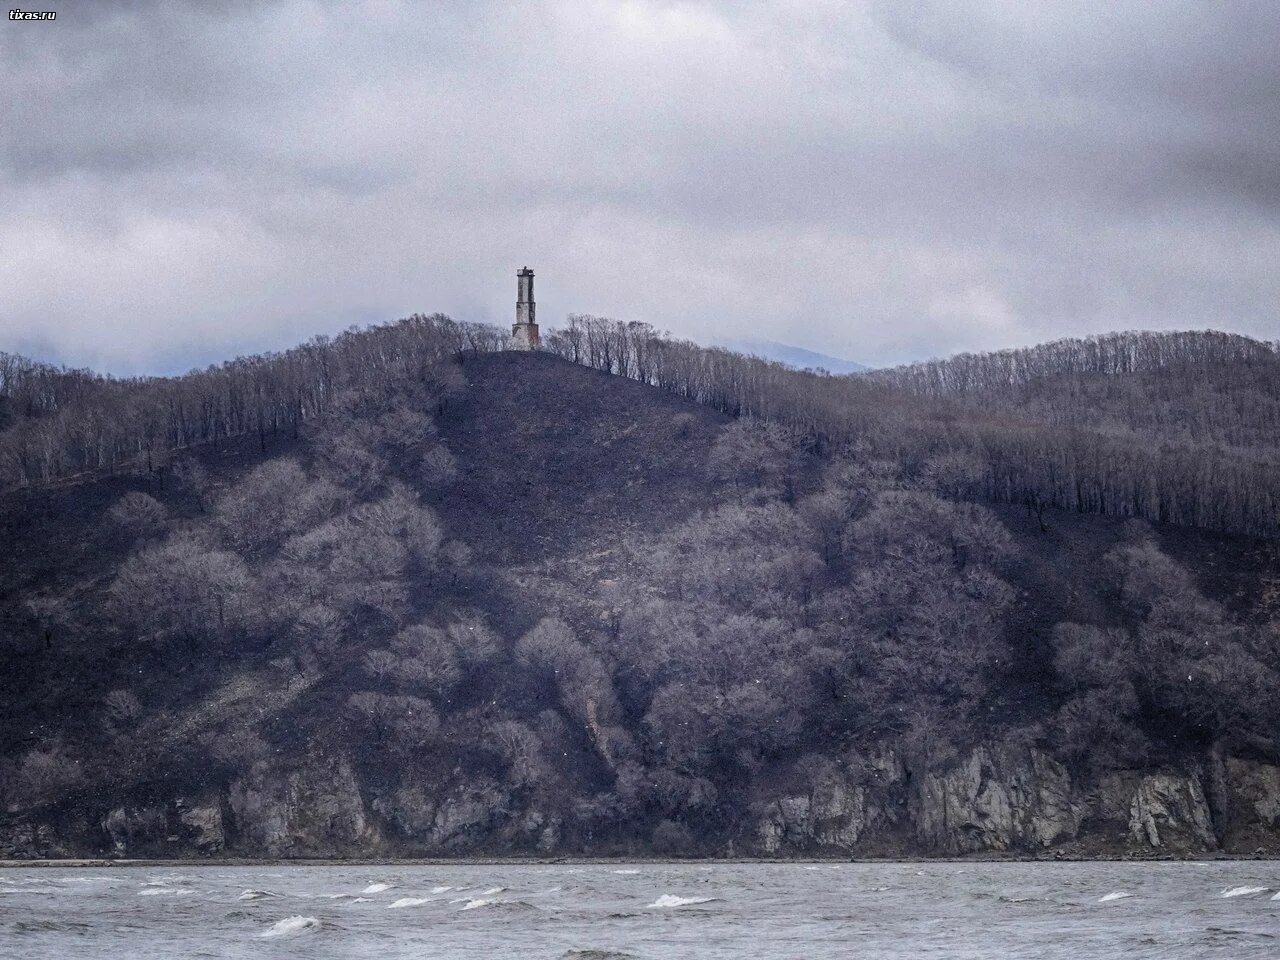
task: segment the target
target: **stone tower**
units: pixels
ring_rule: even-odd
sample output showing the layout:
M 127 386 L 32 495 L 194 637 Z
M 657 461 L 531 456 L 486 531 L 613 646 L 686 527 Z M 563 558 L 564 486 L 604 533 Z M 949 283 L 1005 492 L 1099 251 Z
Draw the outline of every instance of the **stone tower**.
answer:
M 535 305 L 533 289 L 534 272 L 526 266 L 517 272 L 518 294 L 516 308 L 516 320 L 512 332 L 515 349 L 526 350 L 535 350 L 539 348 L 539 330 L 535 317 Z

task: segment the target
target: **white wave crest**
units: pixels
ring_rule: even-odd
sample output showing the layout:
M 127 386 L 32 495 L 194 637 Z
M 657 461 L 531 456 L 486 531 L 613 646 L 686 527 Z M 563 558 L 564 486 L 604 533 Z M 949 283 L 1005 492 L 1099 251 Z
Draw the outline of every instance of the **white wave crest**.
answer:
M 672 908 L 709 903 L 717 899 L 713 897 L 684 897 L 668 894 L 660 895 L 653 903 L 647 905 L 648 908 Z
M 446 885 L 432 887 L 429 892 L 433 894 L 441 894 L 453 890 L 454 887 Z
M 182 896 L 191 895 L 195 893 L 193 889 L 181 888 L 155 887 L 149 887 L 139 891 L 139 895 L 144 896 L 157 896 L 161 895 Z
M 279 896 L 279 894 L 267 891 L 252 889 L 245 889 L 236 899 L 240 901 L 252 901 Z
M 468 901 L 461 909 L 464 910 L 471 910 L 491 906 L 498 902 L 495 898 L 476 898 Z
M 482 892 L 481 896 L 484 897 L 492 896 L 506 891 L 508 889 L 502 886 L 496 886 Z
M 1131 893 L 1124 891 L 1116 891 L 1107 894 L 1099 898 L 1097 902 L 1102 903 L 1111 902 L 1129 898 L 1133 896 Z
M 380 893 L 392 888 L 393 884 L 380 882 L 371 884 L 361 891 L 361 893 L 367 895 Z
M 296 935 L 300 933 L 317 929 L 321 926 L 321 922 L 317 917 L 293 916 L 278 921 L 258 936 L 262 938 L 272 938 Z
M 1263 886 L 1237 886 L 1223 891 L 1220 896 L 1225 899 L 1252 895 L 1264 892 L 1270 888 Z
M 435 901 L 431 898 L 413 898 L 408 897 L 401 898 L 388 905 L 388 909 L 397 909 L 420 906 Z
M 637 869 L 618 869 L 611 872 L 618 875 L 636 875 L 641 872 Z

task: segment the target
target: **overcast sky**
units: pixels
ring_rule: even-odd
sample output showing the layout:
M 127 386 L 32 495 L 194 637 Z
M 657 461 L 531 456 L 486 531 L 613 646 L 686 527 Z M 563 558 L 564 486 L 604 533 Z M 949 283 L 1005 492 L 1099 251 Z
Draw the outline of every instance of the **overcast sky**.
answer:
M 1219 328 L 1280 338 L 1280 9 L 1273 0 L 862 2 L 588 2 L 500 3 L 133 2 L 30 0 L 57 13 L 56 22 L 0 22 L 0 349 L 119 372 L 168 372 L 416 311 L 510 324 L 519 266 L 535 268 L 540 320 L 547 326 L 576 311 L 640 320 L 694 339 L 771 338 L 874 364 L 1123 328 Z

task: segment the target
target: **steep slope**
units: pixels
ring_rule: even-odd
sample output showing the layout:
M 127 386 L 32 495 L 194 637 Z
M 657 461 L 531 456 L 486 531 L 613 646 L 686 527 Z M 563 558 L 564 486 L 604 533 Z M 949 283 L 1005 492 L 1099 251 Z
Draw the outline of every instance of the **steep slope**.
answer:
M 485 552 L 485 560 L 505 565 L 606 549 L 636 535 L 664 530 L 714 501 L 705 466 L 712 441 L 730 418 L 640 384 L 574 365 L 547 354 L 498 353 L 466 357 L 461 365 L 469 387 L 440 420 L 441 436 L 463 466 L 444 513 L 457 537 Z
M 0 640 L 7 669 L 0 676 L 0 853 L 21 854 L 451 855 L 465 853 L 887 854 L 1057 850 L 1069 854 L 1279 848 L 1280 770 L 1272 692 L 1280 660 L 1274 623 L 1280 564 L 1275 542 L 959 500 L 946 463 L 895 462 L 857 447 L 821 450 L 779 426 L 731 417 L 663 390 L 544 354 L 462 352 L 456 361 L 405 364 L 337 386 L 322 414 L 296 426 L 195 446 L 166 472 L 87 477 L 0 494 Z

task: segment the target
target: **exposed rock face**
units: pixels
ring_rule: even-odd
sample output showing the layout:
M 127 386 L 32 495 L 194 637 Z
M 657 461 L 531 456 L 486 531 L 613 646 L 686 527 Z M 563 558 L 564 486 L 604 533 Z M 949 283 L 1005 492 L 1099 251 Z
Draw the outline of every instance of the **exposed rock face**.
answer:
M 228 798 L 238 848 L 278 856 L 308 856 L 370 854 L 381 849 L 381 835 L 368 819 L 359 786 L 349 761 L 345 758 L 312 757 L 299 768 L 284 774 L 259 763 L 248 778 L 231 783 Z
M 997 851 L 1045 847 L 1076 836 L 1086 809 L 1073 792 L 1072 782 L 1064 768 L 1041 751 L 1000 746 L 991 748 L 979 747 L 962 763 L 941 774 L 923 773 L 911 798 L 911 816 L 918 839 L 926 849 L 955 854 L 992 850 Z
M 222 813 L 218 805 L 186 807 L 179 812 L 178 818 L 190 845 L 202 853 L 211 854 L 220 852 L 224 849 L 226 841 Z
M 399 838 L 410 847 L 425 853 L 441 853 L 458 852 L 486 842 L 507 818 L 507 797 L 494 783 L 482 780 L 475 783 L 446 790 L 442 796 L 437 797 L 424 785 L 410 785 L 401 787 L 388 798 L 374 800 L 373 809 L 389 820 Z
M 111 810 L 102 822 L 102 828 L 109 838 L 112 853 L 116 856 L 140 855 L 164 843 L 169 835 L 167 811 L 161 806 L 121 807 Z
M 436 809 L 429 835 L 430 845 L 445 851 L 465 849 L 484 841 L 492 829 L 498 826 L 506 816 L 505 795 L 495 785 L 483 782 L 476 785 L 452 790 L 443 797 Z
M 1145 844 L 1153 848 L 1172 847 L 1191 850 L 1212 850 L 1217 848 L 1208 804 L 1198 778 L 1159 774 L 1141 777 L 1130 798 L 1128 826 L 1131 838 L 1139 845 Z
M 751 853 L 782 856 L 808 853 L 957 855 L 1001 851 L 1028 853 L 1062 847 L 1078 852 L 1201 853 L 1219 849 L 1280 852 L 1280 767 L 1236 759 L 1225 760 L 1217 788 L 1229 803 L 1231 823 L 1215 832 L 1201 766 L 1184 771 L 1121 771 L 1081 783 L 1049 755 L 1026 745 L 999 743 L 979 746 L 953 763 L 930 769 L 910 769 L 887 745 L 872 754 L 798 760 L 783 788 L 757 802 L 743 830 Z M 548 854 L 575 844 L 572 826 L 559 810 L 527 807 L 493 781 L 482 779 L 450 784 L 411 779 L 366 803 L 356 772 L 348 758 L 317 755 L 284 770 L 261 764 L 221 793 L 115 807 L 95 813 L 77 808 L 8 817 L 0 823 L 0 858 L 30 858 L 108 855 L 126 857 L 207 855 L 288 856 L 450 855 L 474 851 Z
M 1280 767 L 1233 759 L 1227 763 L 1229 781 L 1233 784 L 1240 813 L 1246 821 L 1252 821 L 1269 828 L 1280 827 Z
M 844 783 L 819 784 L 810 795 L 784 797 L 765 806 L 759 815 L 759 843 L 764 852 L 774 854 L 785 849 L 802 850 L 817 848 L 851 849 L 857 844 L 867 824 L 866 791 L 861 787 L 850 787 Z
M 958 761 L 942 768 L 908 771 L 888 748 L 842 777 L 817 777 L 807 792 L 793 791 L 755 805 L 755 849 L 768 855 L 825 850 L 855 853 L 872 848 L 952 855 L 997 851 L 1033 852 L 1091 839 L 1113 849 L 1118 842 L 1135 851 L 1193 853 L 1217 850 L 1219 843 L 1199 772 L 1120 772 L 1093 783 L 1076 782 L 1064 766 L 1042 751 L 1018 744 L 980 745 Z M 1231 760 L 1226 781 L 1232 806 L 1251 828 L 1237 831 L 1241 843 L 1268 844 L 1280 825 L 1280 768 Z
M 72 856 L 73 851 L 61 843 L 62 837 L 49 824 L 32 822 L 25 819 L 16 819 L 0 826 L 0 859 L 23 859 L 56 858 Z M 84 828 L 88 825 L 80 824 Z

